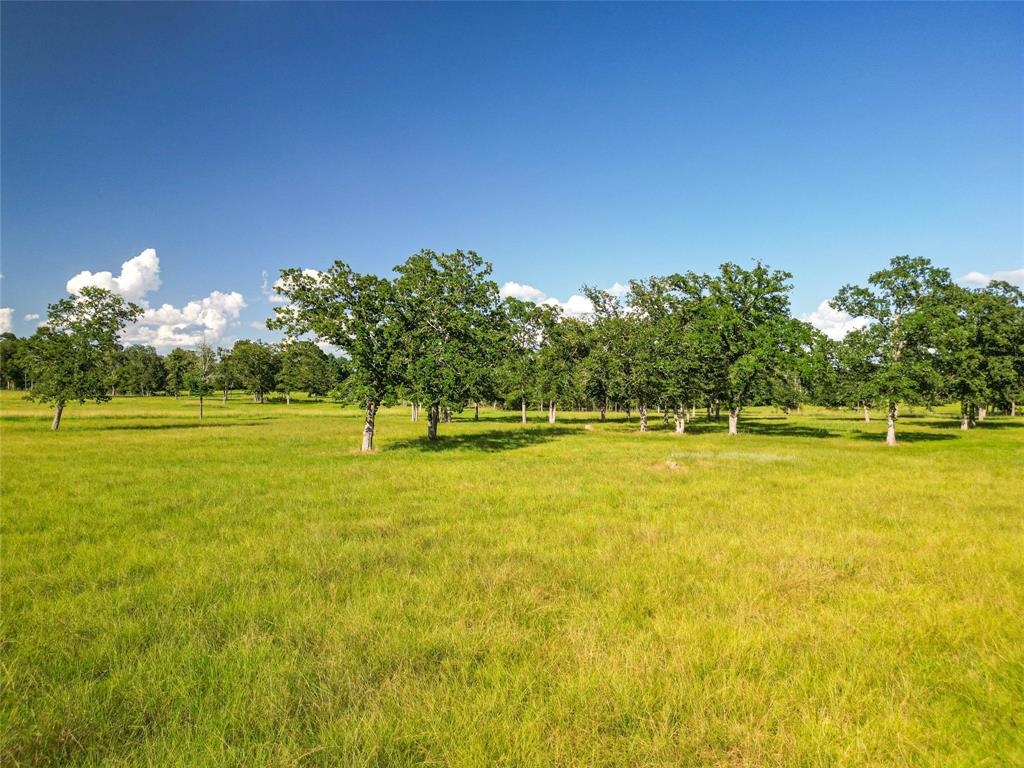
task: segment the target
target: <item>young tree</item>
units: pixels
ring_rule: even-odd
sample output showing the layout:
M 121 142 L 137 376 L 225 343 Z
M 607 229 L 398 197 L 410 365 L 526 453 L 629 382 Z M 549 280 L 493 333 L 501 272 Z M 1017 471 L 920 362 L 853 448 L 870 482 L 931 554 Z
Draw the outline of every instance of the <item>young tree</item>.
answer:
M 400 339 L 400 329 L 393 313 L 393 287 L 390 281 L 376 276 L 356 273 L 345 263 L 337 261 L 324 273 L 293 269 L 283 270 L 276 290 L 290 302 L 287 306 L 275 308 L 276 316 L 268 321 L 268 328 L 283 329 L 292 339 L 308 333 L 341 349 L 348 359 L 348 375 L 343 382 L 346 395 L 360 402 L 366 409 L 361 451 L 372 451 L 377 409 L 394 394 L 400 381 L 397 374 L 396 358 Z
M 403 354 L 402 369 L 407 392 L 428 407 L 428 439 L 435 439 L 442 410 L 446 413 L 463 408 L 467 401 L 480 392 L 479 385 L 495 362 L 498 296 L 498 286 L 488 278 L 492 268 L 474 252 L 435 253 L 429 250 L 422 250 L 394 269 L 399 274 L 394 283 L 395 308 L 400 322 Z
M 950 279 L 948 270 L 935 268 L 928 259 L 906 256 L 892 258 L 888 268 L 869 275 L 868 286 L 845 285 L 831 302 L 835 308 L 857 317 L 870 318 L 871 324 L 850 334 L 854 344 L 865 350 L 872 363 L 864 386 L 869 398 L 885 404 L 887 411 L 887 445 L 896 446 L 897 409 L 900 402 L 921 402 L 941 386 L 935 351 L 937 340 L 936 321 L 941 298 L 948 293 Z
M 204 343 L 198 347 L 193 356 L 192 364 L 185 373 L 185 382 L 190 395 L 199 399 L 199 419 L 204 418 L 204 399 L 214 392 L 213 376 L 216 365 L 216 354 L 211 347 Z
M 109 400 L 107 357 L 117 346 L 118 338 L 126 325 L 142 315 L 142 308 L 105 289 L 89 286 L 79 292 L 48 306 L 48 323 L 33 336 L 31 353 L 33 358 L 34 378 L 30 399 L 54 405 L 56 410 L 52 425 L 54 431 L 58 430 L 64 408 L 68 402 L 92 400 L 102 402 Z

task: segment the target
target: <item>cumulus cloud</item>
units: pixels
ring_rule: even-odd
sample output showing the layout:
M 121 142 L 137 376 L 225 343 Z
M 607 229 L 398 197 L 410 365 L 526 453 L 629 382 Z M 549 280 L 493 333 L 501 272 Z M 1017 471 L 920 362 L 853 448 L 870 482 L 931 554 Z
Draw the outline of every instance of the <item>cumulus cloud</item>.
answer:
M 563 301 L 555 297 L 549 296 L 544 292 L 530 285 L 511 282 L 504 283 L 499 292 L 501 297 L 511 297 L 543 305 L 559 307 L 565 315 L 573 317 L 584 317 L 593 313 L 594 309 L 592 302 L 584 296 L 577 294 L 571 295 L 567 300 Z M 604 289 L 610 294 L 616 297 L 621 297 L 628 293 L 629 288 L 616 281 L 611 287 Z
M 135 257 L 122 263 L 120 274 L 115 277 L 110 271 L 91 272 L 87 270 L 81 272 L 67 281 L 66 288 L 69 293 L 78 293 L 83 287 L 90 286 L 100 287 L 116 293 L 129 300 L 139 300 L 147 293 L 159 288 L 161 284 L 159 276 L 159 261 L 154 248 L 147 248 Z
M 34 321 L 40 319 L 40 315 L 37 313 L 31 313 L 24 315 L 24 321 Z
M 1019 287 L 1024 287 L 1024 268 L 1006 271 L 999 271 L 988 274 L 976 271 L 970 272 L 958 278 L 958 282 L 976 285 L 985 286 L 994 281 L 1004 281 Z
M 616 297 L 620 298 L 628 293 L 629 289 L 618 282 L 615 282 L 612 286 L 606 289 L 606 292 Z
M 213 344 L 219 340 L 230 322 L 237 320 L 242 310 L 247 306 L 242 294 L 233 291 L 226 293 L 215 290 L 203 299 L 190 301 L 181 308 L 165 303 L 159 307 L 146 309 L 141 318 L 126 333 L 125 337 L 127 341 L 163 348 L 175 346 L 193 346 L 203 343 Z
M 547 296 L 543 292 L 532 286 L 509 281 L 500 288 L 499 295 L 503 298 L 509 297 L 541 304 Z
M 842 339 L 851 331 L 865 327 L 870 322 L 867 318 L 859 317 L 853 317 L 844 311 L 836 309 L 827 300 L 821 302 L 813 312 L 802 315 L 800 319 L 809 323 L 831 338 L 837 340 Z
M 14 309 L 9 307 L 0 307 L 0 333 L 8 333 L 12 332 L 13 326 L 13 319 Z
M 146 249 L 137 256 L 123 263 L 118 277 L 107 271 L 96 272 L 82 271 L 67 281 L 67 291 L 77 294 L 83 287 L 91 285 L 105 288 L 139 304 L 145 309 L 139 320 L 126 329 L 123 340 L 129 343 L 143 344 L 165 349 L 177 346 L 190 347 L 203 343 L 217 344 L 230 324 L 237 323 L 240 313 L 247 306 L 242 293 L 214 291 L 204 298 L 193 300 L 180 307 L 167 303 L 152 308 L 145 296 L 160 287 L 160 264 L 155 249 Z

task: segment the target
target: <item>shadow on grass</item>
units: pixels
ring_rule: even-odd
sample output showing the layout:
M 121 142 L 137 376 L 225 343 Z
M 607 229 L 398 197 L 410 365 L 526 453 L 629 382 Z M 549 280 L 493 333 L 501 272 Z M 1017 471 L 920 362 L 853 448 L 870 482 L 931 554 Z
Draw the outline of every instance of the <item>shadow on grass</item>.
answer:
M 897 443 L 931 442 L 954 440 L 958 439 L 958 435 L 917 431 L 900 431 L 897 427 Z M 849 433 L 849 437 L 853 439 L 884 443 L 886 436 L 885 431 L 874 432 L 854 431 Z
M 533 428 L 526 428 L 518 430 L 491 430 L 473 433 L 445 434 L 441 424 L 437 439 L 432 441 L 424 435 L 416 438 L 397 441 L 387 446 L 389 450 L 416 450 L 422 452 L 461 451 L 495 452 L 519 449 L 545 443 L 566 435 L 578 434 L 580 430 L 557 426 Z
M 109 425 L 89 424 L 84 426 L 76 425 L 67 425 L 76 431 L 147 431 L 210 428 L 222 428 L 247 427 L 261 425 L 267 419 L 252 420 L 204 419 L 200 421 L 197 417 L 196 421 L 166 423 L 160 424 L 135 424 Z
M 1019 419 L 1015 421 L 1008 417 L 1004 420 L 987 419 L 981 422 L 977 422 L 973 429 L 984 430 L 1024 428 L 1024 420 Z M 946 419 L 912 420 L 914 425 L 924 426 L 932 428 L 953 430 L 960 431 L 961 423 L 959 418 Z
M 751 434 L 766 436 L 783 436 L 813 438 L 821 439 L 826 438 L 841 437 L 848 433 L 842 432 L 836 432 L 823 427 L 815 427 L 802 425 L 784 421 L 774 421 L 752 420 L 745 422 L 741 418 L 738 425 L 738 429 L 741 433 L 745 432 Z

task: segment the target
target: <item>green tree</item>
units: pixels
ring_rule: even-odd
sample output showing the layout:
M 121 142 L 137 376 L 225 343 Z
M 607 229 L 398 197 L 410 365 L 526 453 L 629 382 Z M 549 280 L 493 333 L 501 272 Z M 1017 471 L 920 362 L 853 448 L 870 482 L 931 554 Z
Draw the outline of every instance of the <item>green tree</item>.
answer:
M 127 346 L 119 355 L 120 363 L 117 369 L 115 379 L 117 388 L 124 392 L 128 392 L 140 395 L 148 395 L 163 388 L 166 380 L 166 373 L 163 360 L 153 347 L 145 346 Z
M 167 392 L 177 399 L 181 390 L 187 387 L 186 377 L 188 372 L 194 364 L 193 353 L 181 348 L 175 348 L 166 357 L 164 361 L 165 373 L 165 388 Z
M 489 277 L 492 267 L 473 252 L 436 253 L 429 250 L 422 250 L 394 269 L 398 275 L 394 284 L 395 309 L 400 322 L 403 354 L 401 369 L 407 394 L 428 407 L 428 439 L 435 439 L 442 409 L 446 412 L 462 409 L 469 400 L 480 394 L 486 368 L 494 366 L 497 334 L 498 287 Z
M 305 392 L 310 395 L 325 395 L 333 389 L 337 380 L 336 370 L 329 356 L 320 349 L 314 342 L 303 340 L 290 340 L 283 344 L 280 352 L 281 366 L 276 379 L 278 391 L 285 394 L 286 400 L 290 405 L 290 394 L 295 391 Z
M 397 362 L 401 330 L 393 312 L 393 286 L 391 281 L 372 275 L 356 273 L 345 262 L 337 261 L 324 273 L 316 273 L 295 269 L 283 270 L 276 290 L 290 302 L 287 306 L 275 308 L 275 317 L 268 321 L 268 328 L 283 329 L 292 339 L 308 333 L 339 348 L 348 360 L 348 375 L 343 381 L 345 399 L 361 403 L 366 410 L 361 450 L 372 451 L 377 409 L 395 394 L 401 382 Z
M 0 337 L 0 382 L 4 388 L 10 389 L 19 388 L 26 388 L 27 376 L 27 339 L 18 338 L 14 333 L 2 333 Z
M 870 318 L 871 324 L 850 334 L 852 346 L 861 350 L 872 364 L 866 375 L 863 391 L 867 398 L 885 404 L 887 412 L 887 445 L 896 445 L 896 424 L 898 407 L 901 402 L 923 402 L 942 385 L 935 349 L 939 335 L 936 327 L 942 298 L 948 294 L 950 283 L 949 271 L 934 267 L 927 258 L 900 256 L 892 259 L 888 268 L 869 275 L 868 286 L 846 285 L 830 303 L 836 308 L 857 317 Z
M 231 350 L 223 347 L 218 347 L 216 354 L 217 361 L 212 374 L 211 381 L 214 387 L 222 392 L 222 402 L 227 403 L 230 390 L 236 386 L 237 382 L 231 359 Z
M 581 362 L 586 356 L 589 327 L 585 321 L 571 317 L 563 317 L 560 311 L 553 311 L 544 316 L 544 330 L 538 356 L 538 393 L 542 401 L 548 401 L 548 422 L 556 423 L 559 403 L 582 399 L 583 394 Z
M 697 332 L 704 337 L 703 349 L 708 356 L 710 389 L 721 404 L 729 408 L 729 435 L 736 435 L 740 410 L 752 402 L 757 389 L 776 376 L 807 334 L 801 324 L 790 316 L 789 296 L 791 275 L 787 272 L 772 270 L 758 262 L 750 271 L 730 262 L 721 266 L 718 274 L 708 279 L 706 296 L 697 323 Z
M 549 307 L 541 306 L 507 297 L 501 305 L 502 320 L 501 352 L 496 374 L 499 389 L 507 402 L 514 402 L 520 407 L 522 423 L 527 423 L 527 408 L 529 400 L 535 395 L 537 386 L 539 351 L 547 316 L 554 311 Z
M 48 306 L 48 321 L 32 338 L 33 384 L 29 398 L 55 406 L 52 430 L 58 430 L 64 408 L 68 402 L 93 400 L 100 403 L 109 400 L 107 359 L 111 351 L 116 350 L 119 336 L 127 324 L 142 315 L 142 308 L 104 289 L 88 286 L 79 292 Z
M 265 403 L 267 394 L 275 390 L 277 376 L 280 366 L 280 359 L 275 347 L 260 341 L 238 340 L 233 347 L 231 354 L 231 368 L 240 386 L 250 393 L 256 402 Z

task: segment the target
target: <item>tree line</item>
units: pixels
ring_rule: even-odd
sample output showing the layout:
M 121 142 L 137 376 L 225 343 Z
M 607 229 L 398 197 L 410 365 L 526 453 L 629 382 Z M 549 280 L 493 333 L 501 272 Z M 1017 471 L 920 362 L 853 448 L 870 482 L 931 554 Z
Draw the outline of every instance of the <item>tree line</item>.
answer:
M 398 402 L 409 403 L 414 421 L 424 415 L 429 440 L 454 413 L 487 401 L 519 410 L 525 423 L 528 408 L 539 404 L 553 424 L 561 407 L 599 411 L 602 421 L 610 409 L 637 414 L 640 431 L 647 431 L 655 408 L 681 433 L 700 408 L 712 419 L 723 413 L 734 436 L 744 407 L 769 403 L 788 410 L 805 403 L 862 409 L 867 420 L 873 408 L 883 408 L 888 423 L 886 442 L 894 446 L 900 404 L 960 403 L 962 429 L 969 429 L 993 408 L 1013 415 L 1024 391 L 1024 295 L 1018 287 L 996 281 L 981 289 L 965 289 L 927 259 L 899 256 L 860 285 L 843 286 L 830 304 L 868 323 L 837 342 L 790 314 L 791 274 L 757 263 L 748 269 L 728 262 L 713 273 L 689 272 L 632 280 L 623 296 L 583 285 L 594 311 L 583 317 L 567 316 L 556 307 L 501 297 L 490 265 L 473 252 L 436 253 L 425 249 L 394 268 L 391 278 L 359 273 L 340 260 L 323 272 L 285 268 L 275 289 L 286 301 L 266 323 L 286 335 L 281 346 L 241 340 L 230 349 L 175 350 L 163 358 L 147 347 L 118 347 L 117 336 L 141 311 L 111 293 L 90 287 L 51 306 L 48 322 L 31 339 L 0 342 L 3 382 L 21 381 L 31 397 L 56 406 L 55 430 L 66 402 L 107 399 L 115 392 L 188 392 L 201 398 L 243 387 L 261 402 L 269 392 L 303 391 L 363 407 L 365 415 L 361 449 L 372 451 L 378 408 Z M 325 355 L 309 338 L 335 346 L 341 356 Z

